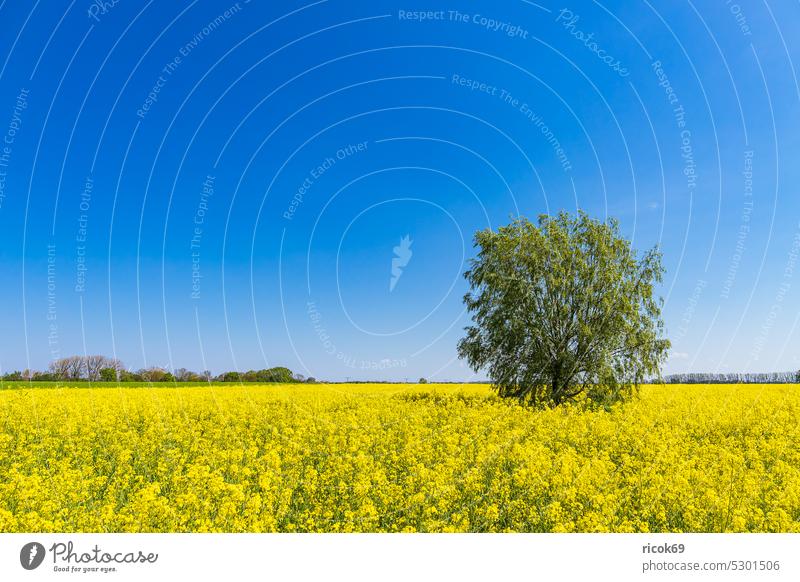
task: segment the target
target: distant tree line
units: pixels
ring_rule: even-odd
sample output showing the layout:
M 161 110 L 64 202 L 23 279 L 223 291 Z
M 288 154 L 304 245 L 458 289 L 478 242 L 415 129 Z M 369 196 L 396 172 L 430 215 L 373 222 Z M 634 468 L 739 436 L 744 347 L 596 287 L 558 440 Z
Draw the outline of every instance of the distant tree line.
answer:
M 88 356 L 72 356 L 55 360 L 50 363 L 47 371 L 18 371 L 7 373 L 1 376 L 3 381 L 78 381 L 101 382 L 251 382 L 258 383 L 277 382 L 281 383 L 306 382 L 312 383 L 317 381 L 312 377 L 306 378 L 300 374 L 296 374 L 286 367 L 276 367 L 259 370 L 250 370 L 245 372 L 229 371 L 214 376 L 209 370 L 199 373 L 183 368 L 170 371 L 160 367 L 152 367 L 129 371 L 120 360 L 100 355 Z
M 756 383 L 760 384 L 769 383 L 800 383 L 800 371 L 789 371 L 785 372 L 753 373 L 690 373 L 674 374 L 666 376 L 662 379 L 666 383 L 687 384 L 748 383 Z

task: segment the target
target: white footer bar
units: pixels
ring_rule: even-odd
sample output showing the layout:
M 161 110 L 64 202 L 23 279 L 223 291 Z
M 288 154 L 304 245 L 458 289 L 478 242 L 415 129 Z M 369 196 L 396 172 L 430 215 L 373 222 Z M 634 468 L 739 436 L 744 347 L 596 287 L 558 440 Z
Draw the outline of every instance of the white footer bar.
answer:
M 0 534 L 0 580 L 185 580 L 189 579 L 266 580 L 331 580 L 364 581 L 405 580 L 465 581 L 474 580 L 615 580 L 743 580 L 800 581 L 800 534 L 353 534 Z

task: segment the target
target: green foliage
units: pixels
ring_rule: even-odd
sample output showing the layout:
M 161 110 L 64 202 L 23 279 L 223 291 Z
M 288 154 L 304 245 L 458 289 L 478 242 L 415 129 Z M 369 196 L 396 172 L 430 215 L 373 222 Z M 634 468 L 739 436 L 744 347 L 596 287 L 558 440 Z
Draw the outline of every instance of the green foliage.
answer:
M 168 373 L 165 369 L 157 367 L 152 367 L 150 368 L 137 370 L 136 376 L 147 382 L 161 382 L 168 381 L 166 377 Z
M 93 382 L 158 383 L 226 382 L 281 383 L 317 382 L 314 378 L 305 379 L 303 375 L 294 373 L 286 367 L 278 367 L 244 372 L 232 371 L 224 372 L 215 377 L 208 371 L 199 374 L 185 368 L 179 368 L 172 372 L 159 367 L 152 367 L 135 371 L 126 370 L 120 360 L 99 356 L 72 356 L 55 360 L 50 363 L 48 372 L 26 370 L 7 373 L 0 376 L 0 380 L 6 382 L 58 382 L 62 381 L 77 382 Z
M 59 380 L 54 374 L 50 373 L 38 372 L 34 372 L 31 377 L 31 381 L 36 382 L 46 382 Z
M 266 383 L 286 383 L 299 382 L 301 377 L 296 377 L 290 369 L 283 367 L 274 367 L 274 368 L 258 370 L 250 370 L 246 372 L 241 372 L 232 371 L 223 373 L 216 377 L 216 381 L 227 382 L 243 382 Z
M 428 382 L 429 381 L 425 378 L 423 377 L 419 379 L 419 384 L 427 384 Z
M 287 383 L 295 381 L 292 371 L 285 367 L 275 367 L 264 371 L 267 373 L 258 381 L 274 382 Z
M 113 382 L 117 381 L 117 371 L 113 368 L 104 368 L 99 371 L 100 377 L 100 381 L 107 382 Z
M 669 349 L 669 341 L 662 338 L 661 300 L 654 297 L 653 286 L 662 278 L 661 254 L 654 248 L 638 259 L 629 242 L 620 235 L 618 221 L 600 222 L 581 212 L 576 217 L 563 212 L 555 216 L 541 215 L 536 226 L 523 217 L 495 232 L 488 229 L 475 234 L 475 244 L 479 251 L 465 275 L 472 290 L 463 298 L 475 324 L 466 328 L 466 336 L 458 343 L 458 353 L 476 370 L 485 370 L 500 396 L 511 397 L 534 406 L 553 406 L 584 398 L 601 406 L 629 398 L 644 379 L 657 375 Z

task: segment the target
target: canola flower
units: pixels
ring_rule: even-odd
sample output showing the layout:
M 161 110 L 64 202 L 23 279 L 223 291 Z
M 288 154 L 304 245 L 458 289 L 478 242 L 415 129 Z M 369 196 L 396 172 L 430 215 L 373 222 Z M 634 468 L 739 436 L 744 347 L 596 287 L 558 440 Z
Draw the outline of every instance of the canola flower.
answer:
M 486 385 L 289 385 L 152 388 L 92 388 L 16 389 L 0 391 L 0 532 L 739 532 L 800 532 L 800 390 L 795 385 L 644 386 L 638 399 L 607 411 L 589 411 L 574 407 L 537 411 L 498 399 Z

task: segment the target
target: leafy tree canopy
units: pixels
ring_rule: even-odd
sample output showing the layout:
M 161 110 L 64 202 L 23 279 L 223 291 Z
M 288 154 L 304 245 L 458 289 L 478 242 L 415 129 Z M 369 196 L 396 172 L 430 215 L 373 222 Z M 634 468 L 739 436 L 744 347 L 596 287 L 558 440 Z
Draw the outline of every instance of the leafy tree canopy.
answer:
M 581 211 L 576 217 L 563 211 L 555 216 L 541 215 L 537 225 L 522 217 L 496 231 L 480 230 L 474 238 L 478 253 L 465 275 L 471 288 L 463 300 L 474 321 L 458 345 L 459 354 L 476 370 L 485 370 L 499 394 L 536 406 L 553 406 L 583 398 L 605 405 L 629 397 L 644 379 L 658 374 L 669 348 L 669 341 L 662 338 L 661 300 L 654 297 L 654 286 L 662 277 L 661 255 L 655 247 L 639 258 L 629 242 L 620 235 L 618 221 L 596 221 Z

